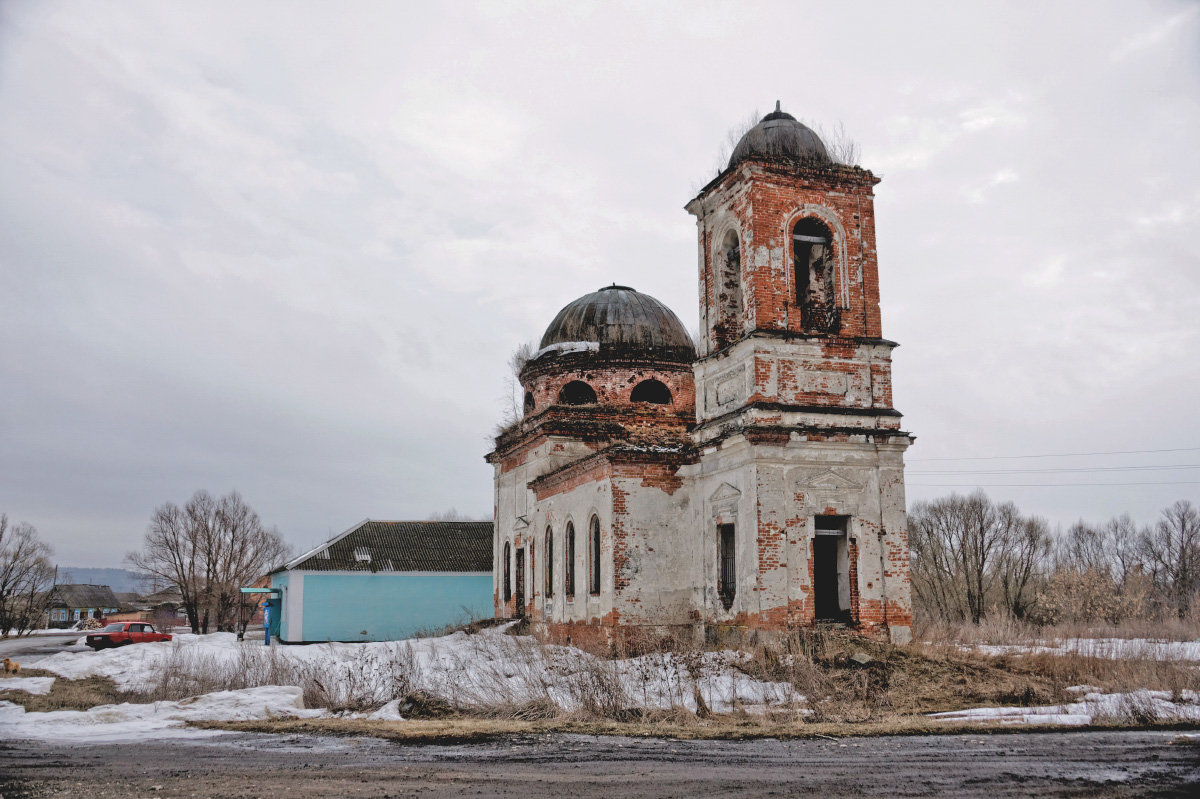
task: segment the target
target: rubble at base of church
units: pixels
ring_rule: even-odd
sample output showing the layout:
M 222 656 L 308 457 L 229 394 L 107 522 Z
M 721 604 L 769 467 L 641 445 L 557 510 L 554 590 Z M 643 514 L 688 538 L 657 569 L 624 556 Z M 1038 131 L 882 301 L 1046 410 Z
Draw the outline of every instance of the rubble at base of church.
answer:
M 741 637 L 778 636 L 803 627 L 831 626 L 907 642 L 911 627 L 903 454 L 914 438 L 902 429 L 891 397 L 891 351 L 898 345 L 881 337 L 873 213 L 873 174 L 821 160 L 811 131 L 777 109 L 738 148 L 730 166 L 687 205 L 698 224 L 701 339 L 698 350 L 675 314 L 655 299 L 624 286 L 609 286 L 570 303 L 554 319 L 519 377 L 525 394 L 525 417 L 498 437 L 488 459 L 495 468 L 494 601 L 498 618 L 528 617 L 533 631 L 549 639 L 597 649 L 653 648 L 654 640 L 710 642 Z

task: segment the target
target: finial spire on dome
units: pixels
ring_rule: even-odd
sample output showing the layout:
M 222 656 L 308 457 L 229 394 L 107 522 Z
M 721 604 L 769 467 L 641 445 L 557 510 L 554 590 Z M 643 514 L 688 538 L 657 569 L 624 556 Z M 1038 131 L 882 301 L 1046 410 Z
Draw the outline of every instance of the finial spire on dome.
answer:
M 777 113 L 781 112 L 781 104 L 780 100 L 777 100 L 776 105 L 775 112 Z

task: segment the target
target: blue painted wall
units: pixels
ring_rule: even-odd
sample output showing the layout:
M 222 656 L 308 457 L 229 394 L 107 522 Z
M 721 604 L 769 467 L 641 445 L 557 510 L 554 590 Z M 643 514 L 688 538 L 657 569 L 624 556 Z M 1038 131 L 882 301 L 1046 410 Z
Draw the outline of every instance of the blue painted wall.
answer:
M 303 580 L 279 581 L 286 573 L 273 576 L 272 586 L 291 584 L 290 590 L 302 590 L 302 608 L 301 630 L 289 616 L 286 594 L 279 636 L 285 641 L 380 641 L 405 639 L 422 630 L 437 630 L 443 627 L 493 615 L 492 575 L 456 574 L 326 574 L 318 572 L 304 572 Z
M 289 573 L 285 571 L 276 573 L 270 575 L 270 588 L 286 588 L 289 584 Z M 281 610 L 280 618 L 278 624 L 278 634 L 281 640 L 290 640 L 288 633 L 288 620 L 286 610 Z M 281 608 L 286 608 L 287 600 L 287 592 L 282 590 Z

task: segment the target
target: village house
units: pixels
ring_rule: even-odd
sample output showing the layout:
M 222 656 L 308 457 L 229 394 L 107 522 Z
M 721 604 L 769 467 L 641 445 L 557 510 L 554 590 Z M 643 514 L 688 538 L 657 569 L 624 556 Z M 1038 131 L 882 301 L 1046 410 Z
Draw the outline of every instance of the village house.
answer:
M 635 634 L 715 635 L 725 630 L 781 631 L 820 624 L 845 625 L 905 642 L 911 627 L 903 456 L 914 437 L 902 430 L 891 396 L 891 353 L 897 344 L 882 337 L 873 202 L 877 177 L 865 169 L 833 163 L 817 134 L 778 108 L 740 139 L 726 168 L 686 206 L 698 225 L 700 341 L 694 344 L 676 314 L 655 299 L 626 286 L 607 286 L 563 307 L 518 375 L 524 391 L 524 418 L 499 434 L 487 459 L 495 469 L 493 601 L 497 617 L 529 617 L 534 628 L 552 639 L 607 646 Z
M 46 628 L 68 628 L 78 621 L 90 618 L 100 619 L 118 611 L 123 606 L 108 585 L 74 584 L 61 584 L 52 587 L 43 616 Z
M 432 631 L 492 615 L 492 522 L 381 521 L 368 519 L 273 571 L 268 577 L 277 597 L 268 601 L 272 633 L 283 643 L 384 641 L 408 638 L 420 631 Z

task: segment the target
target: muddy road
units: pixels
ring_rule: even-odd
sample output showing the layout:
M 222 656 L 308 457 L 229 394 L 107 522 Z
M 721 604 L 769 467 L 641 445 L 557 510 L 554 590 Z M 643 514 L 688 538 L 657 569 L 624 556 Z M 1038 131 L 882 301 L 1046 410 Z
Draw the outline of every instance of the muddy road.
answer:
M 29 797 L 381 797 L 499 796 L 520 798 L 751 796 L 1037 796 L 1200 796 L 1200 747 L 1171 732 L 1069 732 L 794 741 L 680 741 L 562 735 L 519 737 L 491 743 L 456 746 L 394 744 L 374 739 L 228 734 L 210 738 L 90 745 L 0 741 L 0 794 L 6 799 Z

